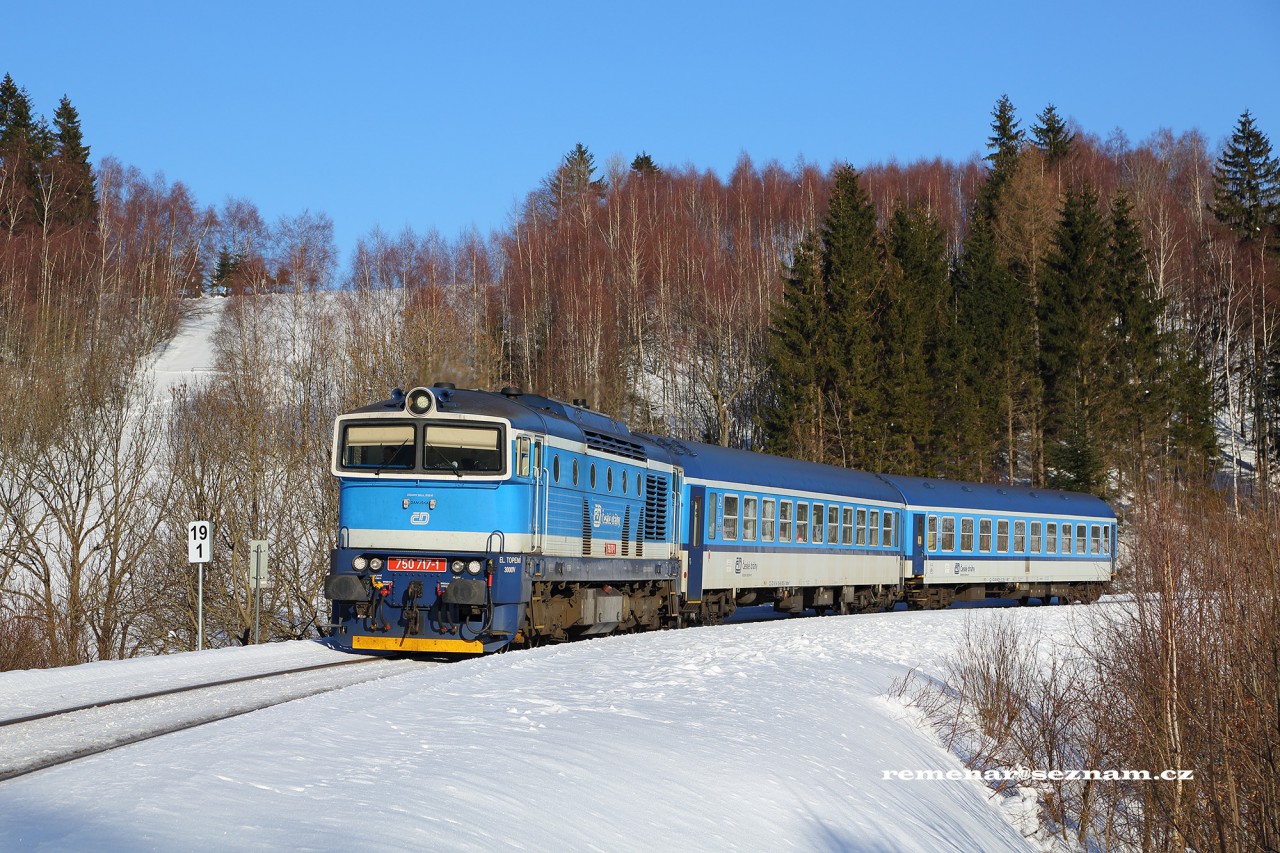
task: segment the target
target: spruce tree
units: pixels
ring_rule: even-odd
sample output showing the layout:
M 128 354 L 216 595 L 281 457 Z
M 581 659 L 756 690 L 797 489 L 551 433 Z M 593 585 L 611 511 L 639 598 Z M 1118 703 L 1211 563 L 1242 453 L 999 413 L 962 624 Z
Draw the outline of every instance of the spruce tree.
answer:
M 1093 481 L 1094 471 L 1073 467 L 1096 461 L 1100 437 L 1097 421 L 1106 348 L 1105 331 L 1109 313 L 1105 298 L 1108 271 L 1107 234 L 1093 190 L 1069 191 L 1047 262 L 1040 307 L 1040 373 L 1045 393 L 1046 411 L 1045 418 L 1046 462 L 1058 471 L 1050 476 L 1050 483 Z
M 555 219 L 572 217 L 585 226 L 606 194 L 607 182 L 602 178 L 594 178 L 594 157 L 584 145 L 577 143 L 574 148 L 566 154 L 557 170 L 544 179 L 540 194 L 540 205 L 546 214 Z
M 54 117 L 52 153 L 64 199 L 59 212 L 59 219 L 66 224 L 93 223 L 97 213 L 96 184 L 89 158 L 89 147 L 84 144 L 78 113 L 64 94 Z
M 1256 126 L 1250 113 L 1246 110 L 1242 115 L 1231 138 L 1215 166 L 1215 193 L 1211 209 L 1217 219 L 1244 240 L 1257 240 L 1269 233 L 1280 219 L 1280 163 L 1273 155 L 1270 141 Z
M 986 181 L 979 193 L 976 204 L 976 214 L 993 221 L 996 213 L 997 201 L 1005 183 L 1014 171 L 1025 140 L 1025 133 L 1020 129 L 1013 105 L 1007 95 L 1002 95 L 993 110 L 991 127 L 992 133 L 987 144 L 989 152 L 985 158 L 992 166 Z
M 836 170 L 827 212 L 820 230 L 822 245 L 822 272 L 827 302 L 828 347 L 824 348 L 827 406 L 838 428 L 838 450 L 827 445 L 831 462 L 854 467 L 868 467 L 880 456 L 879 423 L 884 411 L 884 399 L 874 393 L 875 346 L 873 341 L 871 303 L 883 275 L 883 255 L 874 206 L 855 169 L 845 164 Z
M 1075 137 L 1074 133 L 1070 132 L 1065 122 L 1058 114 L 1054 106 L 1050 103 L 1037 117 L 1038 124 L 1032 126 L 1032 133 L 1036 141 L 1036 146 L 1044 153 L 1047 166 L 1054 167 L 1070 154 Z
M 768 449 L 773 452 L 815 461 L 825 458 L 824 375 L 822 364 L 827 305 L 821 270 L 821 251 L 816 234 L 810 234 L 798 244 L 784 279 L 783 293 L 773 312 L 767 356 L 767 369 L 773 396 L 763 408 L 761 419 Z
M 642 176 L 656 175 L 661 171 L 652 158 L 647 152 L 643 151 L 633 159 L 630 168 L 632 172 Z

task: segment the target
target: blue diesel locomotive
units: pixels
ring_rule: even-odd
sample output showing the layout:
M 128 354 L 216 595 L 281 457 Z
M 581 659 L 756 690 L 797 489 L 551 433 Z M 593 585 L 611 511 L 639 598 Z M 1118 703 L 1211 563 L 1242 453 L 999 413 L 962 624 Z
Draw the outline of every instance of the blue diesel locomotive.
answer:
M 339 530 L 325 591 L 332 604 L 332 637 L 340 647 L 372 653 L 474 654 L 608 633 L 721 622 L 739 606 L 770 604 L 782 612 L 853 613 L 880 610 L 902 602 L 916 609 L 990 597 L 1093 602 L 1114 575 L 1116 517 L 1105 502 L 1084 494 L 874 474 L 631 432 L 626 425 L 593 410 L 509 388 L 498 393 L 457 389 L 446 383 L 411 391 L 336 418 L 331 468 L 340 488 Z

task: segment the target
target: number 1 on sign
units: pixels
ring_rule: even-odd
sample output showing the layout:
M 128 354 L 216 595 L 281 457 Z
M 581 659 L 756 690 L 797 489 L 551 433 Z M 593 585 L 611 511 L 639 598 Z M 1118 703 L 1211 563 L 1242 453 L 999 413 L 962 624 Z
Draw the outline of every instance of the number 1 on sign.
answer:
M 210 562 L 212 544 L 211 539 L 211 524 L 207 521 L 193 521 L 188 524 L 188 559 L 190 563 L 206 563 Z

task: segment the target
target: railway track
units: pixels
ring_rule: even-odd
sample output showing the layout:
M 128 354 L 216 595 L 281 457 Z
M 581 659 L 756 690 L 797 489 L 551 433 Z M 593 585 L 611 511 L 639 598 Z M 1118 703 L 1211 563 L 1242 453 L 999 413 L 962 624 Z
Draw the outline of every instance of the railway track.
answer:
M 437 663 L 417 661 L 392 661 L 376 658 L 354 659 L 254 674 L 128 696 L 0 720 L 0 783 L 127 746 L 364 682 L 388 677 Z

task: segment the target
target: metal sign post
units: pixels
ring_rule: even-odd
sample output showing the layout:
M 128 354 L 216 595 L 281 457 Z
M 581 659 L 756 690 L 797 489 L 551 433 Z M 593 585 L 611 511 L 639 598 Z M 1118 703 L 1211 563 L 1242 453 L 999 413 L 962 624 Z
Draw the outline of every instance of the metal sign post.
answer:
M 197 650 L 203 649 L 204 628 L 203 621 L 203 575 L 204 565 L 210 561 L 212 549 L 212 528 L 210 522 L 202 520 L 189 522 L 187 539 L 189 563 L 198 565 L 198 607 Z
M 269 545 L 268 540 L 250 540 L 249 544 L 250 564 L 250 582 L 255 594 L 254 611 L 255 615 L 254 636 L 255 645 L 260 642 L 260 615 L 261 589 L 268 581 L 269 576 L 268 567 Z

